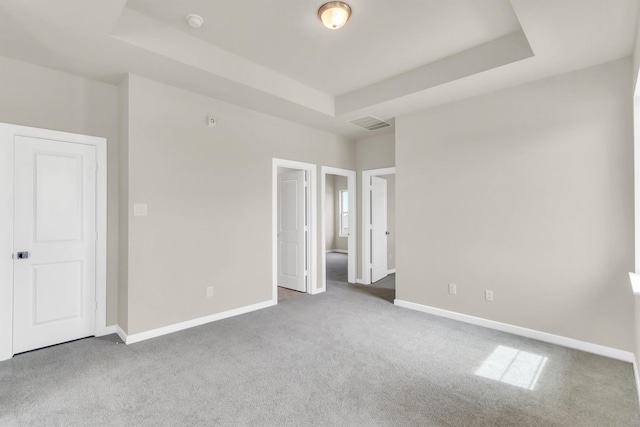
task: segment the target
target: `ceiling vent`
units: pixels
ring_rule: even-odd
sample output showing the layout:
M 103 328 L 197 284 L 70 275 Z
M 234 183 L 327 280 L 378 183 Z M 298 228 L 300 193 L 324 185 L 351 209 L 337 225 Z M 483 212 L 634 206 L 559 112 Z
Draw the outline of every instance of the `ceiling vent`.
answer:
M 391 126 L 391 124 L 372 116 L 365 116 L 348 122 L 350 123 L 368 130 L 371 131 L 380 129 Z

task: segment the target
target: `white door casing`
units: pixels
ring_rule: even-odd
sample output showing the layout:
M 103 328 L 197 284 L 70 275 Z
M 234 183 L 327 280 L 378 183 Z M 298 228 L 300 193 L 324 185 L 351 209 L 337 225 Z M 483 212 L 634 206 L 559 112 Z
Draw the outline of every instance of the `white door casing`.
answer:
M 306 186 L 305 171 L 282 172 L 278 177 L 278 285 L 287 288 L 306 293 L 307 287 L 307 269 L 306 244 L 307 240 L 306 195 Z
M 362 226 L 361 241 L 361 279 L 356 280 L 358 283 L 367 285 L 371 283 L 371 234 L 370 230 L 371 222 L 371 177 L 375 176 L 396 175 L 395 167 L 389 167 L 387 168 L 375 169 L 362 171 L 361 178 L 362 191 L 361 194 L 361 221 Z
M 372 175 L 371 180 L 371 282 L 377 282 L 388 275 L 387 262 L 387 180 Z
M 13 351 L 17 353 L 89 336 L 94 334 L 95 326 L 96 179 L 96 150 L 94 146 L 62 142 L 16 135 L 14 150 L 15 161 L 14 182 L 14 316 Z M 22 259 L 17 256 L 18 251 L 29 256 Z
M 14 316 L 18 333 L 26 316 L 22 309 L 14 308 L 14 272 L 17 282 L 27 277 L 31 286 L 36 285 L 38 294 L 29 302 L 38 312 L 32 312 L 28 322 L 51 326 L 62 317 L 74 317 L 78 312 L 78 305 L 84 304 L 79 317 L 84 317 L 90 330 L 79 328 L 80 332 L 71 338 L 92 335 L 100 336 L 115 332 L 115 326 L 107 327 L 106 322 L 106 189 L 107 167 L 105 138 L 55 131 L 24 126 L 0 123 L 0 362 L 29 347 L 20 342 L 21 337 L 15 337 L 17 345 L 14 349 Z M 91 218 L 89 225 L 94 231 L 81 230 L 83 241 L 93 245 L 93 267 L 87 267 L 85 259 L 81 261 L 83 269 L 79 268 L 77 259 L 59 263 L 62 256 L 78 250 L 63 247 L 71 243 L 58 240 L 78 240 L 77 217 L 79 211 L 63 210 L 78 201 L 72 190 L 58 195 L 52 204 L 50 194 L 60 187 L 70 189 L 76 176 L 64 172 L 71 165 L 80 163 L 78 156 L 82 159 L 82 174 L 91 173 L 93 182 L 88 185 L 95 191 L 87 197 L 93 199 L 93 212 L 89 214 L 85 208 L 78 209 L 82 214 Z M 72 295 L 76 289 L 62 285 L 56 278 L 66 276 L 79 281 L 78 274 L 81 269 L 83 278 L 92 276 L 93 288 L 83 292 L 83 302 L 65 306 L 49 303 L 63 295 Z M 29 198 L 21 191 L 15 194 L 16 220 L 14 224 L 14 178 L 18 186 L 26 179 L 31 182 L 31 204 L 49 214 L 27 220 L 22 213 Z M 29 174 L 19 162 L 28 155 L 23 150 L 34 144 L 40 148 L 45 145 L 45 153 L 32 153 L 30 162 L 41 170 Z M 24 230 L 29 228 L 28 221 L 38 241 L 30 248 L 18 247 L 25 245 Z M 14 260 L 17 251 L 29 251 L 29 259 Z M 16 292 L 16 303 L 21 304 L 23 287 Z M 81 153 L 64 151 L 69 147 L 80 148 Z M 82 195 L 85 199 L 89 189 L 83 188 Z M 68 336 L 56 338 L 66 342 Z M 57 151 L 64 146 L 62 155 Z M 84 240 L 84 233 L 91 234 Z M 87 163 L 87 156 L 92 159 Z

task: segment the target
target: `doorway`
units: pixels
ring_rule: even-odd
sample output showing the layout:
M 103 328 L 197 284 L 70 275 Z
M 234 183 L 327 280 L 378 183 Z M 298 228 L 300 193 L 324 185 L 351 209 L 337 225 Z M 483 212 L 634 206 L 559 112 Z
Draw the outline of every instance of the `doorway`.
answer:
M 14 354 L 89 336 L 107 334 L 106 321 L 106 140 L 101 138 L 0 123 L 0 251 L 3 255 L 0 260 L 1 281 L 0 286 L 0 360 L 10 359 Z
M 278 298 L 278 287 L 311 294 L 317 293 L 315 276 L 316 266 L 315 234 L 316 226 L 316 193 L 315 184 L 316 166 L 312 164 L 273 158 L 272 191 L 272 270 L 273 292 L 272 297 L 275 302 Z
M 321 211 L 323 216 L 322 220 L 321 233 L 322 238 L 321 253 L 322 284 L 318 291 L 326 291 L 327 278 L 333 273 L 335 278 L 343 282 L 356 283 L 356 259 L 357 226 L 356 203 L 357 199 L 356 190 L 356 175 L 355 171 L 322 166 L 321 171 Z
M 373 283 L 395 288 L 395 276 L 388 279 L 389 275 L 395 275 L 396 270 L 395 263 L 395 167 L 372 170 L 362 172 L 362 185 L 363 189 L 362 204 L 363 211 L 362 216 L 363 225 L 362 248 L 362 283 L 368 285 Z

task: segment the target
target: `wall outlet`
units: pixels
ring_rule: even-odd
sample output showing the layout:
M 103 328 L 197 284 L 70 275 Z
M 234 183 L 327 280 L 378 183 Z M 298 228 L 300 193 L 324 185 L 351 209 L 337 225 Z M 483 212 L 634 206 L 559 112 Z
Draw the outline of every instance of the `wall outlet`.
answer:
M 147 204 L 134 204 L 133 207 L 133 212 L 134 216 L 147 216 L 148 214 L 148 208 Z
M 213 297 L 213 286 L 212 288 L 211 286 L 206 288 L 206 296 L 209 298 Z
M 494 300 L 494 295 L 492 290 L 485 290 L 485 300 L 491 302 L 495 301 Z
M 456 284 L 450 283 L 449 282 L 448 289 L 449 294 L 454 295 L 458 294 L 457 293 L 457 288 Z

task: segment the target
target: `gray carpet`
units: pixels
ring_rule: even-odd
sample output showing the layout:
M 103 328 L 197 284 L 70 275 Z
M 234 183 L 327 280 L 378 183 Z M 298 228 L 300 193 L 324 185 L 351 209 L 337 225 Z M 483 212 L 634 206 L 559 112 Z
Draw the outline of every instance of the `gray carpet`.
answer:
M 327 287 L 337 284 L 346 284 L 348 281 L 348 255 L 341 253 L 326 253 L 326 260 Z M 354 289 L 366 290 L 367 293 L 373 296 L 376 296 L 388 302 L 393 303 L 395 296 L 395 274 L 391 274 L 386 277 L 366 287 L 361 287 L 357 284 Z
M 299 426 L 637 426 L 640 420 L 631 364 L 399 308 L 376 295 L 377 288 L 332 282 L 325 293 L 314 296 L 282 290 L 278 306 L 131 345 L 118 344 L 115 336 L 86 339 L 20 355 L 0 364 L 0 426 L 208 426 L 212 425 Z

